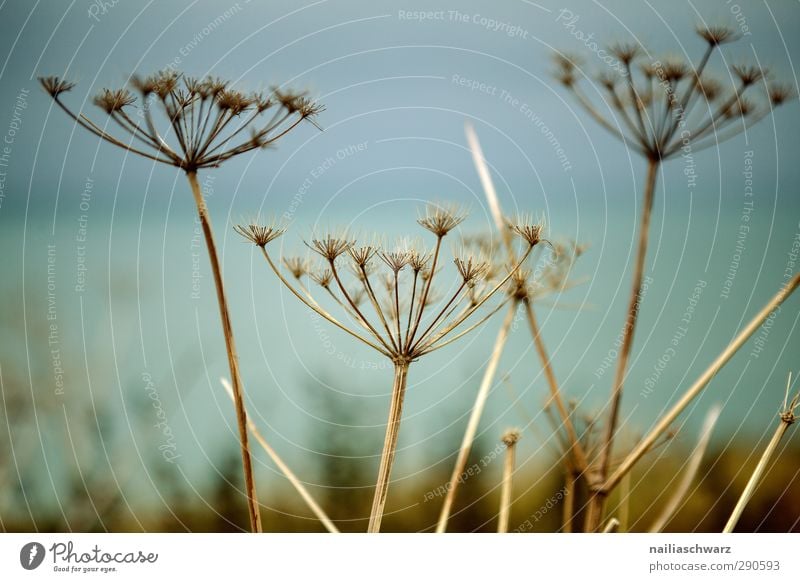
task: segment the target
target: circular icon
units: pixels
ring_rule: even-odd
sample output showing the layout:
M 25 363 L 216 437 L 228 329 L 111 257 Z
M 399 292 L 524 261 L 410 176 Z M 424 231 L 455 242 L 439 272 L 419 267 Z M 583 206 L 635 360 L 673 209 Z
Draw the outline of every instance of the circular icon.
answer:
M 23 546 L 20 552 L 20 562 L 23 568 L 27 570 L 33 570 L 40 566 L 45 557 L 45 549 L 43 545 L 37 542 L 29 542 Z

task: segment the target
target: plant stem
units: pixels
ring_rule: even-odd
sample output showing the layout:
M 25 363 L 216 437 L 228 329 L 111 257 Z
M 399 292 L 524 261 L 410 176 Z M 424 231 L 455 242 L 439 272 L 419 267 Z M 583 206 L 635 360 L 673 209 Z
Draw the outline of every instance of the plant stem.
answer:
M 612 490 L 624 475 L 630 471 L 635 464 L 654 444 L 661 435 L 666 432 L 674 421 L 691 402 L 707 385 L 719 371 L 733 356 L 749 338 L 763 323 L 800 285 L 800 272 L 787 283 L 778 292 L 731 342 L 706 370 L 649 432 L 624 459 L 614 472 L 601 487 L 606 493 Z
M 498 533 L 507 533 L 509 521 L 512 489 L 512 480 L 515 464 L 516 440 L 507 444 L 503 473 L 500 508 L 498 523 Z
M 722 533 L 731 533 L 736 526 L 747 504 L 752 497 L 755 490 L 765 471 L 770 460 L 773 456 L 782 438 L 788 429 L 794 422 L 796 418 L 794 414 L 794 410 L 797 405 L 798 397 L 795 397 L 790 406 L 782 412 L 779 423 L 773 436 L 763 453 L 759 461 L 737 503 Z
M 339 533 L 338 529 L 295 474 L 266 440 L 248 415 L 247 420 L 248 427 L 253 436 L 306 503 L 327 530 L 331 533 Z M 232 387 L 226 378 L 222 378 L 222 384 L 231 399 L 234 399 Z
M 567 453 L 574 461 L 574 472 L 578 474 L 584 474 L 588 466 L 586 455 L 580 443 L 569 413 L 561 397 L 559 387 L 546 348 L 542 339 L 540 329 L 538 325 L 532 303 L 526 298 L 522 301 L 525 308 L 532 338 L 550 390 L 550 401 L 554 402 L 558 410 L 561 421 L 567 434 L 569 447 Z
M 719 417 L 722 407 L 716 404 L 707 414 L 702 427 L 700 437 L 694 451 L 688 461 L 682 478 L 669 500 L 649 529 L 649 533 L 660 533 L 678 510 L 698 472 L 715 424 Z M 629 477 L 630 473 L 625 476 Z
M 619 357 L 616 368 L 610 404 L 610 409 L 604 437 L 599 454 L 599 474 L 597 482 L 602 483 L 608 474 L 625 378 L 640 306 L 641 292 L 649 235 L 649 230 L 656 183 L 660 162 L 659 158 L 649 158 L 644 192 L 637 250 L 634 262 L 632 285 L 622 337 Z M 593 492 L 590 499 L 587 517 L 587 531 L 595 531 L 601 522 L 606 496 L 600 492 Z
M 574 498 L 576 490 L 576 486 L 578 478 L 569 466 L 565 476 L 565 494 L 563 502 L 562 525 L 562 533 L 572 533 L 573 529 L 572 523 L 574 512 Z
M 195 171 L 187 171 L 187 177 L 191 187 L 205 239 L 214 278 L 217 297 L 232 383 L 244 474 L 245 490 L 247 497 L 251 532 L 261 532 L 261 523 L 247 430 L 247 415 L 245 409 L 238 360 L 221 271 L 208 210 Z
M 368 533 L 379 533 L 388 491 L 389 482 L 396 451 L 405 392 L 407 384 L 407 376 L 410 363 L 404 360 L 395 361 L 394 377 L 390 407 L 385 437 L 368 528 Z
M 510 306 L 496 338 L 493 350 L 486 367 L 476 398 L 451 477 L 437 526 L 436 532 L 441 534 L 445 532 L 457 489 L 468 458 L 487 399 L 510 331 L 516 309 L 516 302 L 513 302 Z

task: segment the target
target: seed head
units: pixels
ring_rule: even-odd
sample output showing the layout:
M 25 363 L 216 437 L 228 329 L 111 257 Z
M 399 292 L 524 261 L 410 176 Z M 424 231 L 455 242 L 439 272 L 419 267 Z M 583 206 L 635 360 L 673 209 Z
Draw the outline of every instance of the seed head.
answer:
M 309 273 L 309 275 L 313 281 L 315 281 L 317 284 L 326 289 L 329 287 L 333 279 L 333 272 L 328 268 L 326 267 Z
M 788 85 L 775 83 L 768 88 L 768 95 L 773 106 L 777 106 L 781 105 L 795 96 L 793 89 Z
M 472 287 L 477 283 L 479 279 L 485 275 L 489 269 L 489 262 L 470 256 L 467 257 L 458 257 L 454 258 L 454 262 L 459 273 L 462 277 L 465 285 Z
M 431 258 L 431 253 L 417 250 L 410 250 L 408 263 L 414 272 L 418 273 L 424 269 Z
M 360 268 L 365 267 L 371 260 L 378 250 L 371 245 L 364 245 L 359 247 L 351 246 L 346 250 L 358 268 L 354 271 L 360 275 Z
M 76 83 L 63 80 L 55 76 L 48 76 L 46 77 L 39 77 L 39 80 L 45 91 L 49 93 L 54 98 L 55 98 L 62 93 L 69 91 L 76 85 Z
M 260 225 L 251 223 L 244 225 L 235 225 L 234 229 L 237 233 L 258 246 L 263 248 L 269 243 L 283 234 L 286 228 L 274 225 Z
M 520 217 L 513 223 L 509 225 L 512 231 L 516 233 L 532 247 L 542 241 L 541 236 L 545 228 L 544 221 L 535 221 L 530 217 Z
M 732 29 L 724 26 L 712 26 L 708 27 L 700 26 L 696 29 L 698 34 L 712 46 L 716 46 L 736 40 L 738 37 Z
M 426 208 L 425 213 L 418 218 L 417 222 L 424 228 L 430 231 L 438 237 L 444 237 L 453 229 L 466 219 L 467 214 L 466 211 L 456 205 L 429 204 Z
M 299 257 L 288 257 L 283 259 L 283 263 L 290 272 L 296 279 L 300 279 L 301 277 L 309 272 L 309 264 L 306 259 Z
M 347 239 L 345 234 L 341 236 L 336 236 L 329 233 L 318 239 L 312 239 L 311 244 L 306 243 L 307 246 L 319 254 L 325 259 L 329 261 L 333 261 L 348 250 L 355 243 Z
M 124 89 L 113 90 L 103 89 L 101 93 L 94 98 L 94 104 L 103 109 L 109 114 L 121 110 L 125 107 L 133 104 L 136 99 L 128 90 Z
M 519 440 L 521 435 L 519 429 L 510 429 L 505 432 L 501 438 L 502 442 L 508 447 L 514 446 Z
M 741 64 L 731 66 L 731 69 L 736 76 L 738 76 L 743 86 L 748 86 L 758 81 L 766 76 L 768 70 L 753 65 Z
M 378 255 L 387 266 L 396 274 L 408 264 L 410 260 L 410 252 L 405 250 L 395 250 L 397 251 L 386 252 L 382 251 L 378 252 Z
M 629 65 L 640 53 L 640 49 L 638 45 L 633 43 L 618 43 L 611 46 L 609 52 L 625 65 Z

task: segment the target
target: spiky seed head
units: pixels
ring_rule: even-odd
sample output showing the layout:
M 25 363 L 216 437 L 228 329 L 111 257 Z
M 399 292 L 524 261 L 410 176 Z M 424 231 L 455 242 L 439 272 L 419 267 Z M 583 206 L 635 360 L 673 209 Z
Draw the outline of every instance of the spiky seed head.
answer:
M 527 268 L 519 268 L 512 274 L 509 292 L 511 296 L 517 299 L 524 299 L 530 295 L 530 288 L 529 281 L 532 271 Z
M 542 235 L 545 228 L 544 220 L 535 221 L 532 217 L 528 217 L 522 216 L 509 225 L 510 229 L 519 236 L 532 247 L 542 241 Z
M 395 274 L 402 270 L 405 266 L 409 264 L 410 258 L 410 252 L 406 250 L 396 250 L 391 252 L 381 251 L 377 253 L 381 259 Z
M 662 67 L 662 72 L 663 78 L 674 83 L 677 83 L 688 75 L 691 69 L 683 60 L 678 57 L 670 57 L 664 60 Z
M 371 245 L 363 245 L 358 247 L 354 246 L 349 247 L 347 251 L 357 267 L 356 272 L 360 273 L 360 268 L 365 267 L 371 260 L 378 250 Z
M 262 225 L 252 223 L 243 225 L 235 225 L 234 229 L 237 233 L 258 246 L 263 248 L 273 240 L 282 235 L 287 230 L 283 227 L 275 225 Z
M 348 250 L 355 243 L 347 238 L 346 234 L 338 236 L 328 233 L 319 238 L 312 239 L 311 244 L 306 243 L 307 246 L 319 254 L 325 259 L 329 261 L 333 261 Z
M 94 104 L 106 111 L 106 113 L 110 114 L 116 111 L 122 110 L 124 107 L 132 105 L 135 101 L 135 97 L 126 89 L 111 90 L 107 89 L 103 89 L 100 94 L 94 98 Z
M 519 440 L 521 436 L 519 429 L 509 429 L 502 435 L 501 440 L 507 447 L 511 447 L 515 445 Z
M 621 62 L 626 65 L 629 65 L 640 53 L 640 49 L 638 45 L 633 43 L 618 43 L 609 47 L 609 52 Z
M 780 106 L 795 96 L 794 90 L 788 85 L 776 83 L 770 86 L 768 90 L 769 99 L 773 106 Z
M 430 252 L 426 252 L 413 249 L 409 251 L 409 257 L 408 264 L 415 273 L 418 273 L 424 269 L 432 256 Z
M 698 88 L 704 96 L 707 101 L 712 102 L 716 100 L 722 93 L 722 86 L 720 82 L 712 77 L 703 76 L 698 79 Z
M 611 73 L 607 71 L 604 71 L 597 75 L 597 80 L 600 85 L 604 87 L 608 92 L 613 92 L 616 85 L 618 81 L 618 76 Z
M 283 263 L 289 271 L 296 279 L 300 279 L 301 277 L 309 272 L 309 264 L 307 260 L 301 257 L 287 257 L 283 259 Z
M 427 205 L 426 209 L 424 214 L 419 216 L 417 222 L 424 228 L 441 238 L 445 236 L 462 222 L 464 221 L 467 215 L 466 211 L 457 205 L 453 204 L 436 204 L 432 203 Z
M 743 86 L 749 86 L 765 77 L 767 74 L 767 70 L 763 68 L 760 68 L 754 65 L 744 64 L 738 64 L 731 67 L 732 72 L 739 78 Z
M 218 94 L 216 98 L 217 105 L 220 109 L 228 111 L 233 115 L 237 115 L 244 111 L 252 108 L 253 102 L 250 97 L 239 91 L 229 89 L 225 89 Z
M 727 118 L 732 119 L 730 118 L 746 117 L 755 111 L 755 103 L 744 97 L 740 97 L 737 101 L 733 103 L 724 111 L 723 115 Z
M 458 257 L 454 258 L 454 262 L 459 273 L 462 277 L 465 285 L 472 287 L 486 274 L 489 269 L 489 262 L 470 256 L 467 257 Z
M 698 34 L 712 46 L 717 46 L 725 43 L 734 41 L 738 38 L 733 29 L 725 26 L 698 26 L 696 30 Z
M 39 77 L 39 81 L 46 92 L 50 94 L 53 98 L 57 98 L 62 93 L 69 91 L 77 85 L 73 82 L 64 80 L 56 76 L 48 76 L 46 77 Z
M 325 289 L 329 288 L 329 287 L 333 280 L 333 274 L 331 270 L 327 267 L 314 271 L 310 271 L 309 274 L 312 280 Z
M 351 300 L 356 307 L 359 307 L 363 303 L 367 296 L 365 290 L 362 288 L 353 288 L 348 293 Z

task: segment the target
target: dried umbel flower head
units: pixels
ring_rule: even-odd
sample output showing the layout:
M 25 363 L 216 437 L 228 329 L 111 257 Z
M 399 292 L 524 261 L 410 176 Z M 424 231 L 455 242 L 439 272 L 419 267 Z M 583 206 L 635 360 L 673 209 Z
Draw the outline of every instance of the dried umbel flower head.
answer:
M 334 261 L 340 256 L 346 252 L 353 246 L 354 242 L 348 238 L 346 233 L 338 234 L 330 233 L 326 233 L 318 238 L 312 238 L 311 243 L 305 243 L 309 248 L 320 255 L 324 259 L 330 262 Z
M 299 257 L 284 257 L 283 262 L 289 272 L 292 274 L 295 279 L 299 279 L 309 273 L 309 263 L 305 258 Z
M 117 137 L 100 124 L 91 121 L 83 114 L 75 114 L 61 99 L 62 94 L 73 88 L 75 84 L 56 77 L 40 77 L 40 83 L 62 109 L 79 125 L 105 141 L 154 161 L 179 167 L 189 172 L 216 166 L 235 156 L 272 145 L 304 120 L 316 125 L 315 116 L 322 110 L 321 106 L 308 99 L 305 94 L 276 89 L 269 97 L 259 93 L 247 94 L 231 88 L 227 82 L 209 77 L 202 81 L 173 71 L 164 71 L 145 77 L 134 77 L 131 82 L 133 92 L 126 89 L 102 89 L 93 102 L 111 118 L 121 135 Z M 134 92 L 141 97 L 137 108 Z M 160 118 L 153 114 L 156 109 L 162 110 Z
M 456 205 L 450 204 L 429 204 L 426 208 L 424 213 L 419 217 L 417 222 L 422 226 L 440 238 L 445 236 L 465 219 L 467 214 L 465 210 Z
M 260 247 L 264 247 L 272 241 L 280 236 L 285 232 L 285 228 L 274 224 L 270 225 L 263 225 L 250 222 L 252 223 L 234 226 L 235 231 L 253 243 Z
M 793 94 L 784 90 L 781 85 L 767 86 L 767 70 L 751 64 L 736 64 L 730 67 L 731 77 L 737 81 L 730 88 L 730 95 L 721 100 L 723 92 L 719 82 L 709 78 L 706 71 L 714 51 L 723 45 L 736 40 L 739 36 L 731 29 L 719 26 L 702 26 L 696 30 L 705 43 L 705 50 L 695 67 L 677 56 L 660 59 L 645 58 L 647 53 L 639 44 L 623 43 L 613 45 L 608 51 L 618 62 L 617 66 L 603 69 L 598 78 L 606 96 L 606 103 L 595 103 L 582 88 L 574 60 L 561 54 L 556 55 L 556 78 L 564 84 L 588 113 L 606 129 L 650 159 L 663 160 L 678 155 L 689 148 L 694 152 L 713 146 L 738 134 L 770 113 L 772 107 L 785 103 Z M 767 98 L 759 101 L 745 100 L 757 85 L 763 85 Z M 602 113 L 606 106 L 615 112 L 613 120 Z

